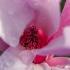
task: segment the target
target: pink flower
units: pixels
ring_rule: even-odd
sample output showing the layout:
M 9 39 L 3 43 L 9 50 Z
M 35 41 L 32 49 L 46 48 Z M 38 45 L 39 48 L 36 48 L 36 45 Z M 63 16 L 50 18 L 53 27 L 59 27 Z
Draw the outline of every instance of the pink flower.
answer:
M 47 63 L 51 66 L 61 65 L 65 65 L 70 64 L 70 60 L 69 58 L 59 57 L 54 57 L 50 55 L 63 56 L 70 55 L 70 45 L 68 43 L 69 40 L 67 39 L 70 37 L 67 37 L 69 32 L 68 33 L 65 31 L 69 30 L 69 23 L 70 25 L 69 20 L 70 22 L 69 18 L 70 12 L 69 14 L 70 0 L 67 0 L 63 11 L 61 15 L 60 13 L 60 9 L 59 6 L 60 0 L 31 0 L 30 1 L 26 0 L 5 0 L 7 1 L 1 0 L 0 3 L 0 11 L 1 21 L 0 26 L 1 24 L 0 34 L 1 38 L 10 46 L 5 52 L 2 56 L 4 59 L 5 61 L 6 57 L 3 57 L 8 55 L 6 54 L 11 53 L 8 56 L 9 57 L 10 55 L 14 56 L 10 58 L 19 59 L 21 60 L 19 61 L 23 61 L 23 64 L 27 64 L 27 65 L 32 63 L 34 61 L 35 64 L 36 61 L 40 63 L 42 62 L 43 64 L 43 62 Z M 48 45 L 46 42 L 45 48 L 43 45 L 43 47 L 39 49 L 35 49 L 29 50 L 23 49 L 19 42 L 20 40 L 21 35 L 24 34 L 26 28 L 30 26 L 33 20 L 35 21 L 33 23 L 36 21 L 37 23 L 34 24 L 32 24 L 37 26 L 37 28 L 40 27 L 40 29 L 44 32 L 42 37 L 39 33 L 40 36 L 38 36 L 42 39 L 40 43 L 41 45 L 43 41 L 44 43 L 45 41 L 43 40 L 45 40 L 44 36 L 46 35 L 48 41 Z M 2 51 L 3 51 L 6 45 L 1 47 Z M 36 55 L 40 55 L 38 56 Z M 35 57 L 37 56 L 37 58 Z M 48 56 L 48 60 L 47 58 Z M 33 59 L 35 59 L 36 58 L 36 60 Z M 2 41 L 1 42 L 2 44 Z M 39 61 L 40 60 L 42 61 Z

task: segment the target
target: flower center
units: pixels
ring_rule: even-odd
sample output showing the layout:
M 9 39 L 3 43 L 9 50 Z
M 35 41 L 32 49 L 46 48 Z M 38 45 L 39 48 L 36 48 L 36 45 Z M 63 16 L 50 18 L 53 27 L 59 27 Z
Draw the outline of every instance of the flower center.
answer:
M 20 39 L 20 43 L 24 48 L 29 49 L 37 49 L 42 48 L 46 43 L 46 39 L 47 41 L 46 36 L 40 28 L 38 28 L 34 25 L 33 25 L 31 26 L 30 26 L 25 29 L 23 34 Z

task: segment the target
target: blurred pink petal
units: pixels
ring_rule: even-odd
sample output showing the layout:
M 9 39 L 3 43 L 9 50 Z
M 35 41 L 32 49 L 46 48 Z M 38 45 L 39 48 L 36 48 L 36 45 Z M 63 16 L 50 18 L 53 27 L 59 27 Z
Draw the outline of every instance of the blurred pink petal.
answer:
M 66 3 L 61 15 L 61 26 L 69 26 L 70 24 L 70 0 L 66 0 Z
M 51 66 L 61 66 L 70 65 L 70 58 L 64 57 L 51 57 L 53 58 L 46 59 L 46 62 Z

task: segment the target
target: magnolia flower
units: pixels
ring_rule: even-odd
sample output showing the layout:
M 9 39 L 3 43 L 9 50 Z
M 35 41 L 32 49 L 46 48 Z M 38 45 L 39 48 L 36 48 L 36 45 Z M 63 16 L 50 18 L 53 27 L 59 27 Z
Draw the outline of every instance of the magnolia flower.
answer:
M 1 21 L 0 26 L 0 35 L 2 39 L 1 42 L 1 51 L 4 51 L 5 49 L 5 47 L 9 47 L 0 57 L 0 65 L 1 63 L 0 69 L 3 70 L 21 70 L 19 69 L 30 70 L 36 69 L 43 70 L 51 70 L 52 65 L 53 66 L 57 66 L 61 65 L 61 66 L 69 65 L 70 64 L 70 60 L 69 58 L 61 57 L 54 57 L 56 54 L 56 56 L 60 56 L 65 55 L 63 56 L 70 55 L 70 47 L 69 40 L 70 40 L 68 36 L 69 34 L 70 27 L 69 26 L 69 10 L 70 4 L 69 6 L 70 0 L 67 0 L 63 11 L 61 15 L 59 6 L 60 0 L 41 0 L 29 0 L 31 1 L 25 0 L 9 0 L 3 1 L 5 0 L 0 0 L 0 23 Z M 34 34 L 35 35 L 30 35 L 30 34 Z M 66 66 L 66 67 L 69 68 L 69 67 Z M 53 70 L 55 69 L 53 68 L 52 68 Z M 30 41 L 29 43 L 27 42 Z M 55 68 L 58 69 L 60 68 Z M 29 44 L 26 44 L 27 43 Z M 38 63 L 40 64 L 37 64 Z

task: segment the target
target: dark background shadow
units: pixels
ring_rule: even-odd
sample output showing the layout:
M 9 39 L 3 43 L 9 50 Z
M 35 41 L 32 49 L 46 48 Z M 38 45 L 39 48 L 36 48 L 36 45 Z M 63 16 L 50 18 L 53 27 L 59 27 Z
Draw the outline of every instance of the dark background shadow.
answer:
M 60 7 L 61 13 L 63 9 L 65 4 L 66 0 L 61 0 L 60 5 Z

